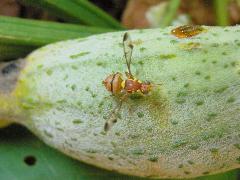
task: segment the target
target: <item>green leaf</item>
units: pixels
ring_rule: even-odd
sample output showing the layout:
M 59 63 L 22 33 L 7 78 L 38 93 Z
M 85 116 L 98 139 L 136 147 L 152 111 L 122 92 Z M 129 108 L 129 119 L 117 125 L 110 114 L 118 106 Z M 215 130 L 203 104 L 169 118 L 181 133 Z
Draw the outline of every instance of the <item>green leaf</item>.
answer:
M 57 41 L 89 36 L 89 35 L 113 31 L 112 29 L 90 27 L 79 25 L 68 24 L 44 21 L 23 19 L 10 17 L 0 16 L 0 60 L 11 59 L 21 57 L 19 56 L 24 56 L 32 50 L 36 48 L 47 44 L 52 43 Z
M 31 46 L 17 45 L 5 44 L 1 42 L 0 43 L 0 61 L 7 60 L 9 60 L 23 57 L 33 50 L 37 48 L 39 46 Z
M 44 144 L 31 134 L 25 129 L 19 126 L 12 126 L 5 129 L 1 129 L 0 132 L 0 179 L 7 179 L 11 180 L 15 179 L 22 180 L 28 180 L 33 179 L 38 180 L 42 179 L 46 180 L 59 179 L 67 179 L 71 180 L 78 179 L 83 179 L 92 180 L 96 178 L 104 179 L 107 178 L 120 177 L 124 178 L 125 176 L 118 175 L 110 172 L 95 168 L 91 166 L 81 163 L 66 156 L 49 147 Z M 36 160 L 35 164 L 29 165 L 24 161 L 28 161 L 27 157 L 34 157 Z
M 22 180 L 43 180 L 53 180 L 57 179 L 60 180 L 64 179 L 73 180 L 79 179 L 93 180 L 97 179 L 102 180 L 118 179 L 133 180 L 142 180 L 138 178 L 120 175 L 115 173 L 99 169 L 89 165 L 87 165 L 72 159 L 45 145 L 24 128 L 23 127 L 15 125 L 1 130 L 0 131 L 0 179 L 6 179 L 11 180 L 15 179 Z M 195 179 L 196 180 L 237 180 L 237 171 L 232 171 L 227 173 L 218 175 L 204 177 Z M 35 164 L 32 158 L 35 158 Z M 27 163 L 32 163 L 32 165 L 28 165 Z
M 180 4 L 180 0 L 170 0 L 168 3 L 167 7 L 164 14 L 161 22 L 160 23 L 160 27 L 164 27 L 169 26 L 172 22 L 176 14 Z
M 78 23 L 82 23 L 93 26 L 108 27 L 108 28 L 123 29 L 121 25 L 116 20 L 99 8 L 86 0 L 60 0 L 56 1 L 48 0 L 21 0 L 21 2 L 27 5 L 35 6 L 43 9 L 48 11 L 56 16 L 64 19 L 70 22 Z
M 230 25 L 229 18 L 229 0 L 214 0 L 214 4 L 216 15 L 216 21 L 217 21 L 216 25 L 223 26 L 225 26 Z

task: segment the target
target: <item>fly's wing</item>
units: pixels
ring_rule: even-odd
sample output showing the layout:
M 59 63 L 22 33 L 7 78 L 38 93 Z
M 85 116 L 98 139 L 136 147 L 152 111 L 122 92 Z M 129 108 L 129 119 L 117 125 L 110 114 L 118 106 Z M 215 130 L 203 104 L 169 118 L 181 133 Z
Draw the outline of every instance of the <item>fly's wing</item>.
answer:
M 126 73 L 128 77 L 132 78 L 133 76 L 131 72 L 131 62 L 132 58 L 133 46 L 130 36 L 128 33 L 125 33 L 123 39 L 124 56 L 125 58 L 128 70 L 128 73 Z

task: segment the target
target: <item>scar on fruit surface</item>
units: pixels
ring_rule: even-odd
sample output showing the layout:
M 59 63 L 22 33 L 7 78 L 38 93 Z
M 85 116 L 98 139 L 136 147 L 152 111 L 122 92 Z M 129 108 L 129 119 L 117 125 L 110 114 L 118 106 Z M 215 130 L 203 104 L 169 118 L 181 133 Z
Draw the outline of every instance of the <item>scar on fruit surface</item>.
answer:
M 187 38 L 195 36 L 203 32 L 206 32 L 206 29 L 199 25 L 182 25 L 184 26 L 180 26 L 176 28 L 171 31 L 171 34 L 179 38 Z

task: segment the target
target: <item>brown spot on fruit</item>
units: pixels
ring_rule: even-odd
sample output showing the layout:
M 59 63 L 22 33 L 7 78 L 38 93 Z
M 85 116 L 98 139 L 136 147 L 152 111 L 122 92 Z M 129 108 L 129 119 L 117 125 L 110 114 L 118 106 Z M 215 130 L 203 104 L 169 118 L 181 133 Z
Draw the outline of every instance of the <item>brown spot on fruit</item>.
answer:
M 183 25 L 185 26 L 180 26 L 176 28 L 171 31 L 171 34 L 179 38 L 187 38 L 195 36 L 201 33 L 205 30 L 202 26 L 194 25 L 196 26 L 192 25 Z

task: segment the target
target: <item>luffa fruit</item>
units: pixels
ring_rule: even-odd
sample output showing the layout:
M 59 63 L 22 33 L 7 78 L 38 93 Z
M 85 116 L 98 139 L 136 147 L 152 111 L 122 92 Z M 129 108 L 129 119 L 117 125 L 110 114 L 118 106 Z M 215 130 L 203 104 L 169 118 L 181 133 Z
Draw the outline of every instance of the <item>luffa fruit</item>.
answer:
M 34 52 L 22 62 L 23 66 L 17 80 L 16 85 L 3 92 L 0 97 L 1 106 L 0 111 L 1 119 L 19 123 L 27 127 L 47 144 L 74 158 L 99 167 L 131 175 L 159 178 L 187 178 L 222 172 L 240 167 L 240 34 L 240 26 L 222 28 L 218 27 L 205 27 L 201 33 L 185 38 L 179 38 L 170 33 L 173 27 L 162 29 L 137 30 L 129 31 L 134 47 L 132 59 L 132 70 L 134 75 L 141 80 L 149 80 L 154 83 L 160 83 L 161 86 L 154 87 L 149 95 L 143 97 L 136 94 L 130 95 L 124 102 L 118 113 L 118 122 L 106 133 L 103 128 L 112 111 L 119 104 L 119 97 L 112 96 L 105 88 L 102 82 L 112 72 L 125 72 L 127 67 L 123 58 L 122 36 L 124 32 L 117 32 L 93 36 L 86 38 L 66 41 L 46 46 Z M 2 76 L 10 76 L 11 72 Z

